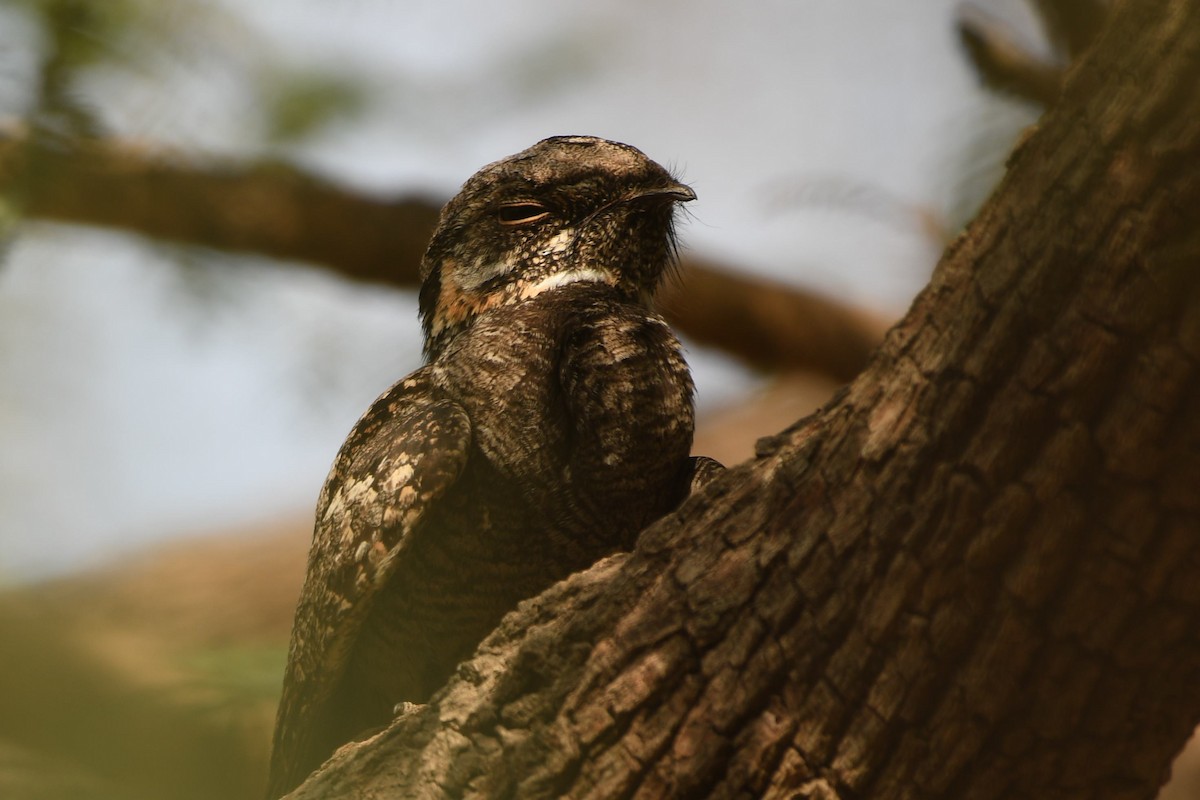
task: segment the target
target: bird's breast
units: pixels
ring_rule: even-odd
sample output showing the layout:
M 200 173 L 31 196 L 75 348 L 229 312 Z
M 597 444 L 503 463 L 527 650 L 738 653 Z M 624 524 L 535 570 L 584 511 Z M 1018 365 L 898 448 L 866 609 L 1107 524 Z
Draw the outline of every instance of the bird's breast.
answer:
M 694 423 L 691 379 L 676 338 L 662 320 L 639 305 L 614 299 L 610 287 L 599 285 L 563 286 L 520 305 L 495 309 L 479 321 L 465 339 L 437 367 L 449 393 L 465 408 L 472 422 L 474 452 L 487 463 L 487 473 L 504 484 L 510 498 L 559 527 L 640 526 L 674 506 L 674 479 L 689 457 Z M 622 530 L 620 538 L 628 540 L 630 531 Z

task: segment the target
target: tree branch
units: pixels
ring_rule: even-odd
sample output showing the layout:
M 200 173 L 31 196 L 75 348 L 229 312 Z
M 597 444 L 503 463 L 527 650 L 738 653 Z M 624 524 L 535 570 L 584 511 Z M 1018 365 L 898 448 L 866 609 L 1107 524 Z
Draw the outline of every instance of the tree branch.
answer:
M 353 279 L 410 286 L 418 284 L 418 266 L 438 214 L 439 204 L 427 198 L 410 197 L 382 200 L 349 191 L 281 163 L 240 166 L 216 163 L 199 164 L 181 157 L 152 153 L 136 145 L 96 140 L 75 142 L 66 147 L 48 146 L 18 138 L 0 143 L 0 184 L 16 191 L 22 213 L 28 217 L 116 228 L 154 238 L 223 250 L 248 251 L 277 258 L 322 263 Z
M 1047 109 L 1056 102 L 1060 92 L 1064 74 L 1063 67 L 1045 61 L 1017 43 L 1002 26 L 993 20 L 978 14 L 970 14 L 960 19 L 957 26 L 960 42 L 983 83 L 995 91 L 1016 96 Z
M 219 249 L 252 252 L 278 258 L 320 263 L 351 279 L 413 287 L 419 283 L 419 264 L 441 204 L 424 196 L 381 199 L 348 190 L 285 164 L 261 164 L 242 167 L 168 159 L 133 145 L 99 141 L 81 142 L 69 148 L 44 146 L 16 137 L 0 143 L 0 185 L 16 195 L 27 217 L 116 228 L 155 238 Z M 722 349 L 757 366 L 770 369 L 808 369 L 847 381 L 860 371 L 886 326 L 880 319 L 815 294 L 737 274 L 733 269 L 686 258 L 680 269 L 687 289 L 668 288 L 665 314 L 678 329 L 699 342 Z
M 696 257 L 684 258 L 679 281 L 668 281 L 657 297 L 662 313 L 673 326 L 700 343 L 731 353 L 752 365 L 771 370 L 808 370 L 847 382 L 861 371 L 888 328 L 882 318 L 776 282 L 745 275 Z
M 1049 39 L 1071 59 L 1077 58 L 1097 39 L 1109 18 L 1109 0 L 1034 0 L 1032 4 L 1039 16 Z
M 957 26 L 960 42 L 984 84 L 999 92 L 1014 95 L 1047 109 L 1057 101 L 1068 66 L 1093 43 L 1108 20 L 1110 6 L 1106 0 L 1032 0 L 1045 34 L 1062 62 L 1049 61 L 1033 53 L 1017 43 L 1002 24 L 966 6 Z

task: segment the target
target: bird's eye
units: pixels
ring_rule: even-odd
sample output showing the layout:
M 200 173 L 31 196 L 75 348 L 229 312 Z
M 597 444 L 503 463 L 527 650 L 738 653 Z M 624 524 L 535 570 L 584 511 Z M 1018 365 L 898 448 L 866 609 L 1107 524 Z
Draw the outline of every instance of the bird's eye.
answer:
M 530 201 L 521 201 L 503 204 L 498 208 L 497 215 L 499 222 L 508 225 L 518 225 L 536 222 L 548 216 L 550 212 L 544 205 Z

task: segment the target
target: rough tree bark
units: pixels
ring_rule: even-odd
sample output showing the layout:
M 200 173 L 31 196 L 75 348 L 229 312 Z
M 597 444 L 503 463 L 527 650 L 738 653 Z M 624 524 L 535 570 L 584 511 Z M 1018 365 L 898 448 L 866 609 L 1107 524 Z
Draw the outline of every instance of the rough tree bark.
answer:
M 519 607 L 430 703 L 403 712 L 386 732 L 340 752 L 292 797 L 536 797 L 1149 798 L 1200 716 L 1200 214 L 1200 4 L 1187 0 L 1120 3 L 1095 49 L 1067 77 L 1062 98 L 1011 160 L 1008 175 L 971 228 L 949 249 L 931 282 L 861 376 L 821 413 L 760 444 L 757 458 L 732 470 L 642 536 L 634 552 L 606 560 Z

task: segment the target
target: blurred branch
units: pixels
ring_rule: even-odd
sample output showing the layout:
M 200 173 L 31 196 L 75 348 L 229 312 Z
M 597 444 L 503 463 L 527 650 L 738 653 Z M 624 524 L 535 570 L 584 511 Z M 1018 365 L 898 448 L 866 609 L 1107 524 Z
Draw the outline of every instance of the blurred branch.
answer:
M 1049 39 L 1072 60 L 1076 58 L 1097 39 L 1109 16 L 1109 4 L 1104 0 L 1033 0 L 1032 4 L 1039 16 Z
M 978 15 L 968 15 L 959 20 L 958 29 L 960 41 L 984 84 L 996 91 L 1015 95 L 1043 107 L 1050 107 L 1057 99 L 1061 88 L 1064 72 L 1062 67 L 1044 61 L 1015 42 L 998 22 Z
M 1109 4 L 1104 0 L 1033 0 L 1032 5 L 1038 16 L 1045 34 L 1054 50 L 1054 57 L 1047 59 L 1033 53 L 1016 42 L 1004 25 L 968 5 L 963 6 L 957 28 L 962 45 L 984 84 L 997 91 L 1015 95 L 1045 108 L 1054 104 L 1057 100 L 1067 68 L 1098 36 L 1109 16 Z
M 225 250 L 255 252 L 272 257 L 321 263 L 355 279 L 405 285 L 417 283 L 419 261 L 438 214 L 437 203 L 420 197 L 383 200 L 348 191 L 283 164 L 271 163 L 237 168 L 215 164 L 193 164 L 181 158 L 167 159 L 135 145 L 89 141 L 68 149 L 25 145 L 20 139 L 0 143 L 0 188 L 13 186 L 23 216 L 63 222 L 113 227 L 159 239 Z
M 888 325 L 879 318 L 816 295 L 743 274 L 734 274 L 730 269 L 695 258 L 684 259 L 682 280 L 670 283 L 660 292 L 660 305 L 664 315 L 673 325 L 699 342 L 737 355 L 753 365 L 770 369 L 807 369 L 847 382 L 859 372 L 882 337 Z
M 273 163 L 237 167 L 167 158 L 139 146 L 91 140 L 66 149 L 29 144 L 19 137 L 0 141 L 0 188 L 16 199 L 25 217 L 117 228 L 155 238 L 224 250 L 253 252 L 277 258 L 320 263 L 352 279 L 415 287 L 420 260 L 441 204 L 427 197 L 378 198 L 348 190 L 288 165 Z M 806 368 L 847 381 L 861 369 L 886 327 L 881 320 L 814 294 L 736 274 L 733 269 L 685 258 L 683 287 L 664 291 L 664 314 L 687 336 L 730 353 L 760 367 L 780 369 Z

